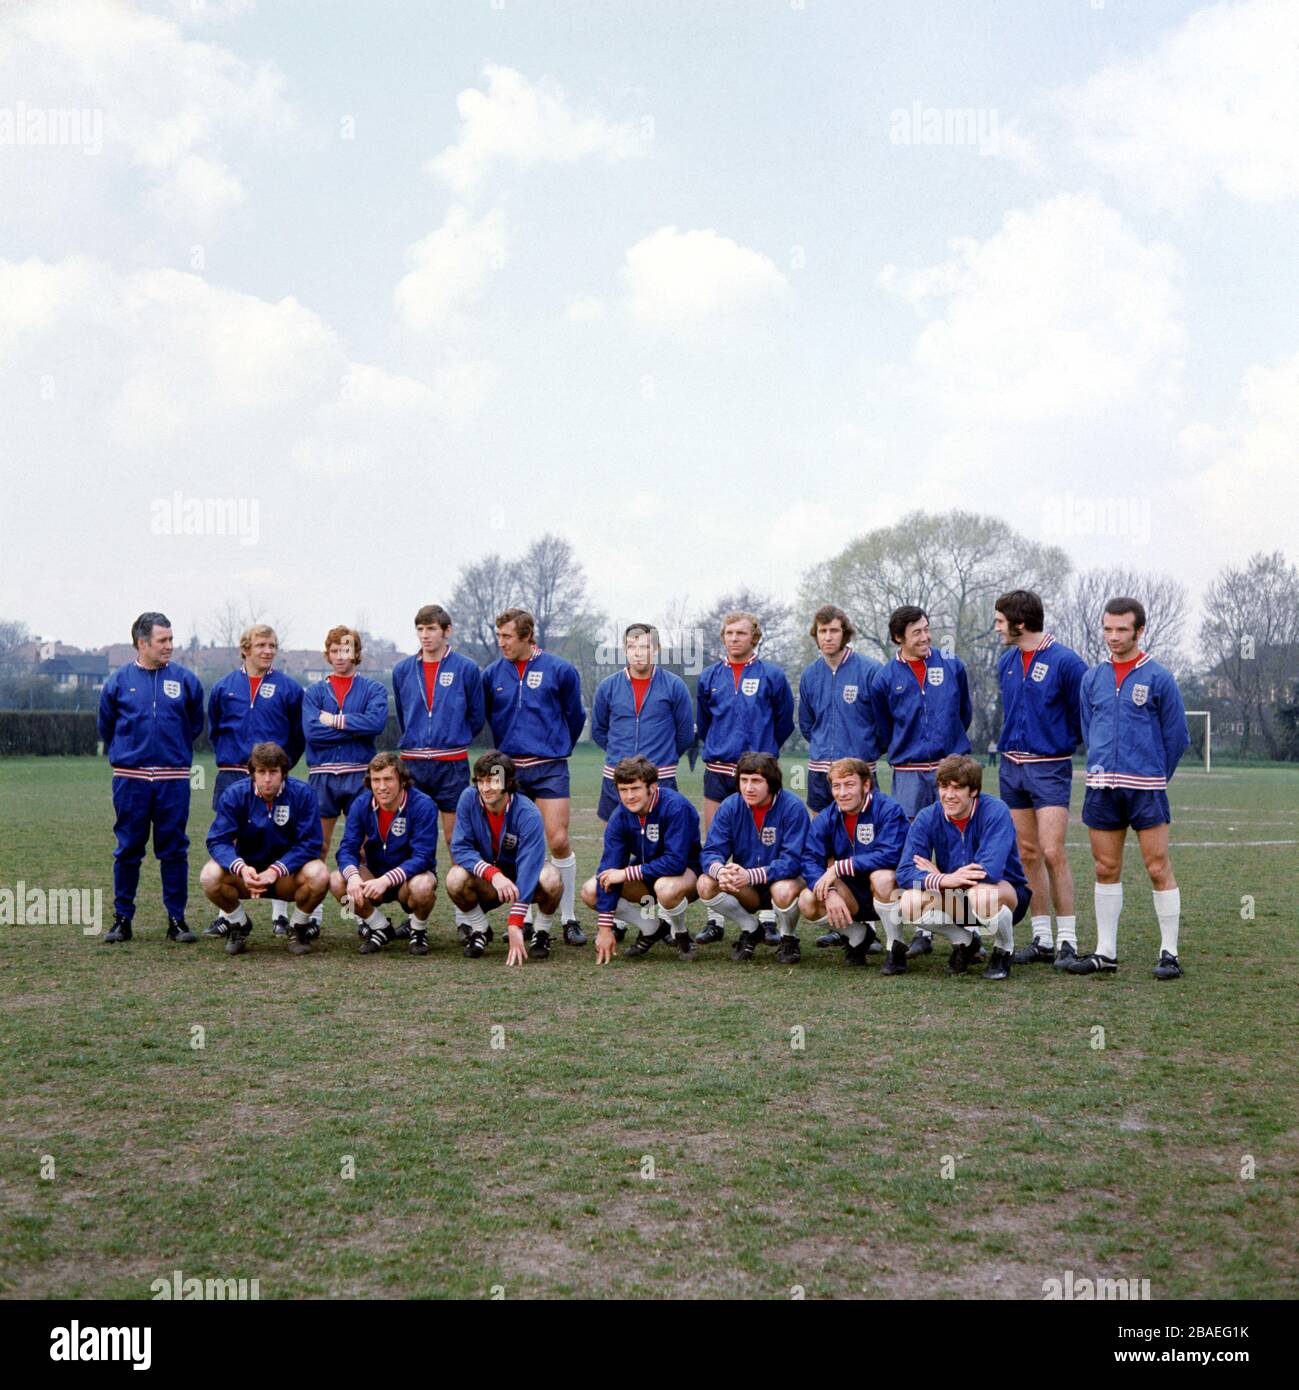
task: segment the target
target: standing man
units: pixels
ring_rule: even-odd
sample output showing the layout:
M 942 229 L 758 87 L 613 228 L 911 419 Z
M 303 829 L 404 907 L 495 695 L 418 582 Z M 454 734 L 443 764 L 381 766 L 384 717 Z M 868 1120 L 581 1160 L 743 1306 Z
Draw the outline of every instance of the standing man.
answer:
M 737 762 L 738 791 L 720 804 L 701 855 L 705 872 L 697 882 L 700 898 L 740 927 L 740 936 L 730 955 L 736 961 L 750 960 L 764 935 L 756 913 L 765 908 L 773 909 L 780 926 L 778 964 L 797 964 L 801 957 L 797 931 L 799 895 L 804 886 L 802 868 L 809 817 L 802 799 L 784 790 L 778 759 L 766 752 L 745 752 Z
M 275 901 L 294 904 L 287 951 L 296 955 L 310 953 L 308 935 L 313 913 L 328 892 L 329 874 L 321 855 L 320 819 L 316 795 L 308 784 L 288 776 L 289 760 L 285 750 L 270 742 L 261 742 L 251 750 L 245 778 L 223 791 L 206 843 L 211 858 L 200 875 L 203 892 L 220 910 L 228 954 L 243 954 L 252 927 L 241 900 L 269 896 Z
M 496 618 L 496 636 L 502 656 L 483 671 L 486 714 L 497 750 L 511 756 L 519 791 L 533 802 L 542 816 L 550 858 L 562 886 L 560 906 L 565 943 L 584 947 L 587 940 L 575 917 L 576 861 L 569 840 L 570 792 L 568 760 L 585 724 L 580 676 L 574 665 L 539 648 L 534 641 L 535 621 L 525 609 L 509 608 Z
M 324 654 L 332 673 L 306 690 L 303 702 L 303 723 L 310 784 L 316 792 L 320 807 L 323 856 L 328 859 L 336 819 L 345 813 L 363 787 L 369 763 L 376 751 L 376 739 L 387 723 L 388 694 L 382 683 L 356 673 L 363 653 L 360 632 L 342 625 L 331 628 L 324 641 Z M 318 929 L 324 908 L 316 907 L 313 920 Z
M 428 955 L 428 919 L 437 899 L 436 852 L 439 814 L 432 798 L 413 786 L 409 767 L 396 752 L 377 753 L 368 766 L 367 785 L 349 808 L 337 860 L 339 868 L 331 877 L 330 888 L 339 902 L 350 901 L 363 935 L 361 954 L 377 954 L 394 934 L 378 906 L 396 901 L 410 913 L 410 954 Z
M 468 959 L 481 958 L 491 935 L 486 913 L 501 905 L 508 906 L 507 939 L 507 965 L 520 965 L 529 957 L 523 930 L 528 907 L 535 904 L 537 914 L 531 952 L 537 960 L 549 957 L 552 916 L 560 903 L 562 887 L 556 866 L 545 863 L 546 841 L 543 819 L 536 805 L 518 793 L 516 770 L 509 755 L 491 749 L 474 761 L 473 784 L 461 794 L 451 852 L 453 863 L 447 874 L 447 893 L 465 915 L 470 931 L 463 952 Z
M 816 816 L 808 830 L 804 853 L 803 877 L 807 885 L 799 898 L 799 910 L 808 921 L 827 919 L 844 940 L 846 965 L 863 966 L 874 936 L 873 921 L 883 923 L 890 954 L 883 971 L 891 975 L 905 968 L 905 948 L 900 939 L 900 914 L 896 901 L 896 869 L 908 831 L 907 819 L 895 801 L 874 789 L 871 768 L 864 760 L 847 757 L 833 761 L 828 776 L 833 802 Z
M 596 951 L 597 964 L 607 964 L 614 956 L 617 925 L 638 925 L 639 936 L 626 951 L 627 957 L 642 957 L 659 941 L 671 936 L 682 959 L 694 959 L 696 952 L 685 923 L 687 904 L 698 898 L 697 882 L 701 867 L 699 816 L 692 804 L 677 791 L 660 783 L 655 765 L 646 757 L 636 756 L 621 760 L 613 772 L 621 803 L 608 822 L 598 873 L 582 887 L 583 902 L 599 912 Z
M 1121 870 L 1127 828 L 1134 828 L 1150 880 L 1161 939 L 1160 957 L 1153 973 L 1157 980 L 1181 977 L 1178 955 L 1180 892 L 1173 874 L 1168 849 L 1170 811 L 1166 788 L 1190 740 L 1182 698 L 1172 674 L 1139 648 L 1147 621 L 1143 605 L 1133 597 L 1114 597 L 1104 607 L 1103 632 L 1110 656 L 1085 674 L 1080 691 L 1082 733 L 1087 745 L 1087 777 L 1082 818 L 1089 831 L 1095 872 L 1096 952 L 1067 962 L 1070 974 L 1112 973 L 1117 970 L 1117 929 L 1123 902 Z
M 417 611 L 414 622 L 421 651 L 397 664 L 393 671 L 394 704 L 400 733 L 399 750 L 412 784 L 435 801 L 446 841 L 450 846 L 459 796 L 469 784 L 468 748 L 485 723 L 482 674 L 474 662 L 450 647 L 452 617 L 440 604 L 426 604 Z M 462 915 L 457 909 L 456 924 L 462 938 L 466 935 Z
M 212 803 L 214 811 L 226 789 L 248 778 L 248 760 L 255 745 L 266 742 L 277 744 L 287 755 L 290 770 L 297 764 L 305 748 L 302 720 L 303 687 L 291 677 L 273 668 L 279 641 L 274 629 L 262 623 L 248 627 L 240 637 L 241 667 L 222 678 L 212 687 L 208 702 L 208 729 L 217 767 Z M 276 936 L 288 934 L 288 903 L 272 897 L 273 932 Z M 219 914 L 202 935 L 225 936 L 225 918 Z
M 694 718 L 688 689 L 681 678 L 658 665 L 660 651 L 657 632 L 650 624 L 634 623 L 624 633 L 627 667 L 599 682 L 594 696 L 591 721 L 591 740 L 605 752 L 598 816 L 606 825 L 621 803 L 614 775 L 615 765 L 626 758 L 645 757 L 656 767 L 658 787 L 675 791 L 678 761 L 694 740 Z
M 850 757 L 867 763 L 873 781 L 880 749 L 870 694 L 871 682 L 881 666 L 848 645 L 856 630 L 845 612 L 837 606 L 825 604 L 813 616 L 810 632 L 822 654 L 800 674 L 798 689 L 798 719 L 800 731 L 809 744 L 807 806 L 815 816 L 833 803 L 827 774 L 833 761 Z M 819 947 L 843 946 L 847 939 L 832 923 L 839 914 L 832 914 L 831 930 L 816 941 Z
M 189 943 L 196 939 L 185 922 L 188 887 L 187 826 L 194 741 L 204 729 L 203 688 L 196 674 L 170 662 L 174 637 L 169 620 L 159 612 L 142 613 L 130 629 L 138 656 L 111 676 L 101 692 L 97 728 L 113 772 L 112 791 L 117 845 L 114 856 L 114 923 L 103 942 L 114 943 L 130 940 L 141 866 L 152 831 L 154 853 L 160 864 L 163 900 L 168 917 L 167 940 Z
M 1079 691 L 1087 665 L 1077 654 L 1044 631 L 1044 611 L 1040 597 L 1032 591 L 1013 590 L 995 600 L 995 627 L 1005 649 L 997 665 L 1004 720 L 999 738 L 990 745 L 990 765 L 995 765 L 997 749 L 1003 754 L 998 793 L 1011 812 L 1022 863 L 1032 891 L 1032 943 L 1015 953 L 1014 964 L 1076 959 L 1075 889 L 1065 847 L 1072 782 L 1072 756 L 1081 739 Z M 1058 950 L 1051 928 L 1052 905 L 1057 918 Z
M 706 836 L 723 801 L 738 792 L 737 765 L 741 755 L 750 752 L 767 753 L 774 761 L 794 728 L 794 696 L 782 668 L 759 658 L 757 651 L 762 635 L 758 618 L 752 613 L 737 611 L 725 615 L 720 631 L 725 657 L 701 672 L 696 689 L 696 722 L 705 764 L 703 828 Z M 696 938 L 698 945 L 724 940 L 723 918 L 716 909 L 710 908 L 705 928 Z
M 881 667 L 872 680 L 872 700 L 881 744 L 885 745 L 892 773 L 891 793 L 910 821 L 937 800 L 936 769 L 943 758 L 971 753 L 968 731 L 973 716 L 966 669 L 959 658 L 934 651 L 927 612 L 916 605 L 902 605 L 889 615 L 889 637 L 900 648 L 894 660 Z M 909 958 L 932 952 L 932 932 L 917 930 L 908 950 Z

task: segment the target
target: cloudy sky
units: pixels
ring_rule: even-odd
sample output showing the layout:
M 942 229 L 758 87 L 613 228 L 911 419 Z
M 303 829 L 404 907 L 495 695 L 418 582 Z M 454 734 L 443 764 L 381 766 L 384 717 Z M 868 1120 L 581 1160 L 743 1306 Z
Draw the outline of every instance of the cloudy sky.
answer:
M 1194 5 L 1173 0 L 373 0 L 5 0 L 0 18 L 0 614 L 79 645 L 123 640 L 134 613 L 159 606 L 204 641 L 225 598 L 255 599 L 304 646 L 336 621 L 358 621 L 405 646 L 416 606 L 448 597 L 459 566 L 492 549 L 511 555 L 547 529 L 574 541 L 601 604 L 626 621 L 743 582 L 793 595 L 800 571 L 860 532 L 920 507 L 1001 512 L 1024 531 L 1065 546 L 1077 565 L 1120 563 L 1170 572 L 1193 589 L 1256 548 L 1299 549 L 1299 0 Z

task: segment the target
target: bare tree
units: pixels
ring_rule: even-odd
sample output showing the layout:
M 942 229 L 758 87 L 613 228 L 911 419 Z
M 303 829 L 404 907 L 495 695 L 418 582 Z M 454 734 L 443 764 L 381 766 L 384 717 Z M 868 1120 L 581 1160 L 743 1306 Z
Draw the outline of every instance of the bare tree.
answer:
M 498 653 L 495 638 L 495 618 L 506 608 L 517 605 L 520 590 L 516 565 L 493 553 L 480 560 L 462 567 L 448 605 L 454 624 L 454 641 L 462 651 L 481 664 L 493 660 Z
M 553 533 L 547 533 L 530 546 L 516 566 L 520 604 L 533 615 L 536 625 L 536 641 L 540 647 L 549 648 L 557 638 L 568 636 L 580 616 L 588 612 L 587 582 L 584 569 L 569 541 Z
M 1147 612 L 1147 626 L 1142 646 L 1178 675 L 1189 674 L 1182 644 L 1188 613 L 1188 595 L 1183 585 L 1166 575 L 1113 567 L 1092 569 L 1074 575 L 1058 611 L 1048 610 L 1048 627 L 1062 641 L 1079 653 L 1090 666 L 1105 660 L 1108 653 L 1102 634 L 1102 619 L 1105 603 L 1111 598 L 1121 596 L 1137 597 Z
M 17 664 L 17 649 L 34 640 L 33 635 L 25 622 L 14 619 L 0 619 L 0 670 L 14 670 Z
M 258 596 L 248 593 L 241 599 L 227 596 L 222 606 L 214 610 L 207 623 L 212 641 L 219 647 L 238 648 L 242 633 L 252 625 L 264 623 L 275 630 L 281 649 L 289 647 L 288 628 L 281 618 L 271 614 L 269 605 Z
M 1289 745 L 1289 728 L 1278 720 L 1280 707 L 1296 698 L 1299 674 L 1299 572 L 1281 552 L 1252 554 L 1244 568 L 1224 567 L 1205 592 L 1199 638 L 1210 681 L 1224 697 L 1232 719 L 1241 725 L 1240 755 L 1248 756 L 1254 735 L 1260 736 L 1269 757 L 1282 757 Z

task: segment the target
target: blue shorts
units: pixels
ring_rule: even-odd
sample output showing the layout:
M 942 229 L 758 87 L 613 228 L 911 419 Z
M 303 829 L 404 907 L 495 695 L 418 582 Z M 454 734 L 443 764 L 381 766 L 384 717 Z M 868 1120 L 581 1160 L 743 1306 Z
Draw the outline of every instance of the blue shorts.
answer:
M 914 820 L 919 812 L 937 801 L 937 788 L 935 772 L 893 769 L 891 777 L 890 797 L 900 804 L 908 820 Z
M 597 812 L 599 819 L 607 823 L 621 803 L 613 777 L 602 777 L 600 798 Z M 676 778 L 659 778 L 657 785 L 676 791 Z
M 228 788 L 247 778 L 250 774 L 246 771 L 223 771 L 219 770 L 216 776 L 212 798 L 212 806 L 215 811 L 220 798 Z
M 1120 788 L 1086 788 L 1082 813 L 1082 822 L 1090 828 L 1105 830 L 1131 829 L 1142 830 L 1171 822 L 1170 808 L 1166 792 Z
M 448 760 L 422 758 L 418 759 L 403 759 L 403 766 L 409 773 L 413 785 L 433 799 L 439 811 L 452 813 L 456 810 L 460 794 L 470 784 L 468 758 Z
M 703 795 L 705 799 L 720 802 L 738 791 L 738 779 L 735 775 L 718 773 L 705 769 L 703 779 Z
M 1016 888 L 1016 905 L 1013 910 L 1012 925 L 1017 925 L 1029 911 L 1032 895 L 1029 887 Z M 974 918 L 973 914 L 965 905 L 965 890 L 944 890 L 959 895 L 961 902 L 961 909 L 957 916 L 957 924 L 974 929 L 988 930 Z M 929 927 L 921 930 L 929 931 Z
M 1000 767 L 998 796 L 1011 809 L 1035 809 L 1049 807 L 1065 807 L 1070 806 L 1073 773 L 1072 760 L 1067 758 L 1037 763 L 1017 763 L 1003 756 Z
M 879 917 L 874 905 L 873 891 L 868 877 L 850 876 L 840 880 L 853 895 L 857 904 L 857 908 L 851 920 L 858 923 L 879 922 Z
M 570 795 L 569 765 L 567 760 L 558 758 L 534 765 L 516 768 L 518 791 L 531 800 L 546 799 L 567 799 Z
M 329 819 L 344 816 L 358 793 L 365 787 L 366 776 L 365 772 L 347 773 L 330 773 L 317 772 L 309 774 L 308 782 L 317 793 L 321 819 Z

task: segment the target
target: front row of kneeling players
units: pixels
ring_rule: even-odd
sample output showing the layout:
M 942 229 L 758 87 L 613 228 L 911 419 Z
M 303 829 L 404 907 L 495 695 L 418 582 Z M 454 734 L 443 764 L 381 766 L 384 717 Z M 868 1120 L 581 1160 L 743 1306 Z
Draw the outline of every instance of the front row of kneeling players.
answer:
M 823 921 L 846 934 L 845 961 L 862 966 L 882 924 L 887 955 L 881 973 L 896 976 L 908 968 L 902 925 L 941 932 L 954 942 L 948 970 L 960 974 L 980 955 L 979 925 L 995 939 L 984 977 L 1007 979 L 1016 924 L 1030 901 L 1009 812 L 997 798 L 981 794 L 982 768 L 968 756 L 948 757 L 938 769 L 939 801 L 908 823 L 901 806 L 875 788 L 868 763 L 840 758 L 829 770 L 832 804 L 812 819 L 802 801 L 784 789 L 778 760 L 766 753 L 749 752 L 737 764 L 738 791 L 722 802 L 701 848 L 699 814 L 683 794 L 659 784 L 656 765 L 640 756 L 622 760 L 613 774 L 620 803 L 609 820 L 599 870 L 582 888 L 583 901 L 598 912 L 597 963 L 608 963 L 628 925 L 640 928 L 624 954 L 636 958 L 668 938 L 686 960 L 697 954 L 684 920 L 688 903 L 699 900 L 740 928 L 731 959 L 751 960 L 764 935 L 757 913 L 773 909 L 779 926 L 778 964 L 799 962 L 798 920 Z M 312 787 L 288 776 L 288 757 L 276 744 L 254 747 L 247 778 L 224 793 L 207 842 L 212 858 L 202 873 L 203 890 L 220 911 L 230 955 L 244 952 L 251 926 L 242 902 L 264 896 L 293 904 L 287 950 L 304 955 L 320 929 L 312 916 L 329 891 L 356 916 L 363 954 L 375 954 L 398 935 L 408 937 L 411 954 L 428 954 L 428 919 L 436 901 L 437 805 L 411 782 L 399 756 L 380 752 L 369 764 L 366 787 L 350 806 L 335 873 L 323 863 L 318 805 Z M 508 965 L 547 956 L 562 884 L 547 862 L 544 822 L 534 805 L 518 792 L 510 757 L 492 750 L 479 758 L 457 808 L 446 889 L 459 913 L 465 956 L 481 958 L 492 936 L 486 913 L 507 906 Z M 406 910 L 409 922 L 395 928 L 380 912 L 386 903 Z

